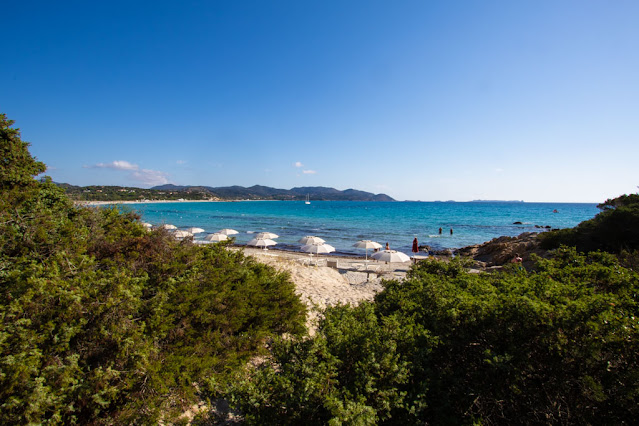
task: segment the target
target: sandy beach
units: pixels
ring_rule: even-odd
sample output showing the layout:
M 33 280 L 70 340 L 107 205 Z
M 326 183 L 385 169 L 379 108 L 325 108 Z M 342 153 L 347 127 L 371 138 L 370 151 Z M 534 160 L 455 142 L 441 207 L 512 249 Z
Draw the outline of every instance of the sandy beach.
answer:
M 367 264 L 364 257 L 320 256 L 311 258 L 308 254 L 276 250 L 266 250 L 249 247 L 242 247 L 245 254 L 253 257 L 261 262 L 272 266 L 281 271 L 288 271 L 302 300 L 310 306 L 324 307 L 340 303 L 358 304 L 362 300 L 372 300 L 375 294 L 383 289 L 380 282 L 384 279 L 403 279 L 410 266 L 410 262 L 402 263 L 390 263 L 374 261 L 369 258 Z

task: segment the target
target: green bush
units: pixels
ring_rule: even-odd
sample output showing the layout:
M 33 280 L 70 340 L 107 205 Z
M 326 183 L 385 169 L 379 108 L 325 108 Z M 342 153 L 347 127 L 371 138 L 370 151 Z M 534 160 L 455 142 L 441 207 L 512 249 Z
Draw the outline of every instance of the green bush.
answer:
M 146 232 L 134 214 L 123 214 L 114 209 L 89 209 L 75 207 L 51 180 L 37 181 L 33 177 L 45 168 L 31 157 L 11 122 L 3 114 L 0 118 L 0 145 L 3 155 L 0 165 L 0 368 L 0 424 L 99 424 L 154 423 L 174 419 L 187 407 L 198 401 L 203 385 L 212 381 L 223 383 L 231 373 L 253 357 L 266 353 L 265 342 L 277 333 L 304 333 L 304 307 L 296 295 L 289 277 L 221 245 L 203 247 L 175 240 L 165 231 Z
M 592 219 L 581 223 L 574 228 L 558 230 L 544 233 L 539 236 L 543 248 L 550 249 L 557 248 L 561 245 L 574 246 L 581 252 L 587 252 L 601 250 L 613 253 L 620 253 L 624 251 L 632 251 L 639 250 L 639 194 L 630 194 L 608 200 L 597 207 L 602 211 Z
M 416 264 L 405 282 L 389 281 L 374 303 L 353 308 L 345 307 L 329 308 L 315 338 L 276 341 L 272 361 L 247 372 L 233 391 L 236 403 L 251 423 L 298 423 L 301 419 L 312 424 L 511 424 L 515 423 L 630 424 L 639 416 L 639 274 L 621 266 L 613 255 L 597 252 L 580 256 L 574 249 L 562 248 L 550 260 L 538 260 L 536 271 L 529 273 L 514 267 L 499 275 L 465 273 L 463 262 L 455 260 L 448 264 L 435 261 Z

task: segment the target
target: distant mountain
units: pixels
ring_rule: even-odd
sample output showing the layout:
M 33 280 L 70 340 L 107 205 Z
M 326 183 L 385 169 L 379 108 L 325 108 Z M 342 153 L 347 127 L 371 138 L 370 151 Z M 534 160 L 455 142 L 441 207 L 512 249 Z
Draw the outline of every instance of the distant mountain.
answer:
M 257 185 L 246 188 L 241 186 L 216 187 L 200 186 L 179 186 L 169 185 L 154 186 L 152 190 L 180 192 L 188 193 L 195 192 L 206 192 L 212 197 L 223 199 L 277 200 L 304 200 L 308 194 L 311 200 L 340 201 L 395 201 L 394 199 L 385 194 L 375 194 L 363 191 L 353 189 L 349 189 L 342 191 L 332 188 L 324 187 L 298 187 L 288 190 L 284 189 L 280 189 Z

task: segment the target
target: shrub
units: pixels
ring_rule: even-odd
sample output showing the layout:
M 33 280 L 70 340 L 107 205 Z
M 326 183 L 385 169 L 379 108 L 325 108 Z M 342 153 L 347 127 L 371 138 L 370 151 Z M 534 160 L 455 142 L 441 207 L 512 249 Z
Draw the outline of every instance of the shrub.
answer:
M 33 180 L 45 167 L 33 159 L 4 114 L 0 116 L 0 146 L 3 157 L 0 166 L 0 347 L 0 424 L 62 423 L 73 424 L 155 423 L 162 419 L 169 422 L 198 400 L 201 385 L 212 380 L 223 383 L 229 374 L 255 356 L 265 352 L 265 342 L 278 333 L 303 333 L 304 311 L 289 277 L 223 246 L 202 247 L 176 241 L 163 231 L 146 232 L 134 214 L 123 214 L 114 209 L 76 208 L 50 179 Z

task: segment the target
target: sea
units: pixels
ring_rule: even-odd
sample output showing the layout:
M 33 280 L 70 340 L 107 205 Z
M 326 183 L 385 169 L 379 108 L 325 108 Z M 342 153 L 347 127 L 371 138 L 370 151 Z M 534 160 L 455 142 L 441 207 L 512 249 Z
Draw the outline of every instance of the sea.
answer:
M 427 245 L 432 250 L 454 249 L 485 242 L 500 236 L 516 236 L 525 232 L 543 232 L 547 230 L 573 227 L 583 221 L 594 217 L 599 212 L 595 203 L 468 202 L 367 202 L 345 201 L 311 201 L 310 205 L 302 201 L 239 201 L 235 202 L 188 202 L 146 203 L 119 205 L 122 209 L 134 211 L 141 215 L 143 221 L 156 225 L 171 224 L 183 229 L 189 227 L 201 227 L 207 232 L 194 235 L 196 240 L 201 240 L 208 234 L 226 228 L 237 229 L 236 244 L 245 244 L 260 232 L 271 232 L 279 235 L 273 248 L 300 252 L 300 238 L 311 235 L 320 237 L 337 249 L 336 254 L 363 255 L 365 251 L 352 247 L 359 240 L 372 240 L 384 245 L 388 243 L 390 248 L 410 255 L 413 239 L 417 237 L 419 245 Z

